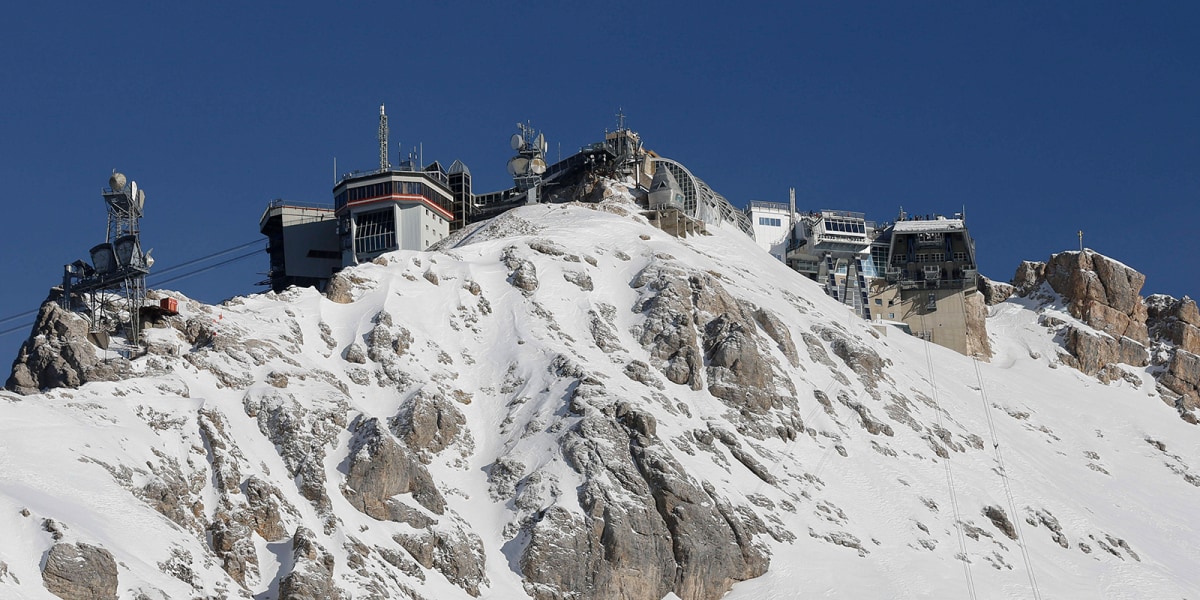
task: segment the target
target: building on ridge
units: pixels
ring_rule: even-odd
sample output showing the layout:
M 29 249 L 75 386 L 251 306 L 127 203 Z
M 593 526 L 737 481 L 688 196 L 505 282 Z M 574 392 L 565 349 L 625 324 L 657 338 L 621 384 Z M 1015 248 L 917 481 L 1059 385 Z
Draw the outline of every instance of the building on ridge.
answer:
M 342 267 L 342 255 L 338 239 L 337 221 L 332 205 L 298 203 L 276 199 L 269 204 L 260 219 L 260 232 L 268 238 L 267 252 L 269 257 L 268 278 L 259 284 L 270 285 L 273 291 L 281 292 L 291 286 L 311 286 L 323 291 L 333 273 Z
M 449 234 L 450 223 L 454 218 L 454 197 L 447 174 L 437 162 L 419 169 L 415 160 L 409 159 L 398 166 L 362 174 L 349 174 L 334 186 L 334 209 L 338 224 L 342 267 L 367 262 L 383 253 L 399 250 L 424 250 Z
M 881 225 L 866 219 L 863 213 L 835 210 L 796 212 L 794 196 L 790 204 L 754 201 L 746 207 L 759 246 L 794 270 L 819 283 L 826 292 L 862 318 L 878 323 L 891 323 L 917 336 L 965 354 L 986 351 L 986 334 L 982 320 L 974 317 L 984 307 L 978 289 L 975 246 L 961 213 L 949 218 L 937 214 L 914 218 L 901 211 L 896 221 Z

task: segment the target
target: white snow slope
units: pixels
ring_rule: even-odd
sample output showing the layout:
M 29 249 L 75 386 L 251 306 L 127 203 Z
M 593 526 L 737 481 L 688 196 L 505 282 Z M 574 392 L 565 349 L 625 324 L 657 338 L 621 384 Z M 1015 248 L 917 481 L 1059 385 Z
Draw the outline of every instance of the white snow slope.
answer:
M 488 468 L 503 456 L 554 484 L 538 501 L 581 513 L 574 491 L 581 478 L 563 459 L 558 440 L 576 419 L 565 407 L 576 379 L 549 367 L 564 356 L 607 386 L 608 393 L 656 417 L 657 439 L 696 480 L 710 482 L 730 503 L 756 514 L 773 533 L 754 539 L 771 557 L 766 574 L 734 585 L 726 598 L 1200 598 L 1200 479 L 1200 432 L 1159 399 L 1149 375 L 1139 388 L 1123 380 L 1107 385 L 1059 364 L 1053 335 L 1037 324 L 1037 309 L 1016 299 L 993 307 L 987 324 L 996 356 L 985 364 L 892 330 L 883 336 L 736 232 L 679 240 L 651 227 L 633 211 L 623 188 L 613 183 L 614 197 L 603 206 L 545 205 L 520 208 L 461 238 L 459 245 L 435 252 L 397 252 L 352 270 L 354 302 L 340 305 L 309 289 L 237 298 L 215 307 L 181 299 L 181 319 L 203 323 L 228 343 L 193 348 L 173 327 L 149 332 L 159 352 L 133 361 L 138 377 L 27 396 L 0 392 L 0 598 L 51 598 L 39 573 L 53 541 L 43 521 L 57 521 L 64 540 L 107 548 L 118 562 L 119 598 L 278 597 L 279 579 L 291 569 L 291 539 L 269 542 L 253 534 L 258 567 L 241 587 L 222 570 L 205 536 L 168 520 L 133 492 L 174 465 L 198 500 L 196 519 L 207 523 L 217 506 L 217 478 L 256 476 L 277 486 L 294 510 L 282 512 L 289 534 L 303 524 L 334 558 L 334 581 L 352 597 L 471 598 L 435 568 L 414 576 L 370 558 L 366 578 L 349 563 L 352 543 L 401 551 L 392 536 L 414 531 L 408 524 L 373 519 L 352 507 L 342 492 L 353 426 L 368 417 L 391 418 L 419 392 L 445 391 L 466 420 L 461 433 L 445 449 L 424 457 L 447 505 L 446 519 L 480 536 L 486 568 L 481 597 L 527 598 L 519 568 L 521 506 L 489 491 Z M 645 290 L 630 285 L 645 268 L 657 265 L 710 274 L 734 296 L 775 313 L 788 328 L 801 360 L 795 368 L 774 344 L 766 346 L 779 376 L 791 382 L 802 429 L 794 438 L 738 436 L 775 483 L 755 474 L 720 443 L 702 450 L 689 432 L 737 428 L 731 408 L 707 392 L 664 380 L 661 392 L 624 374 L 630 361 L 657 363 L 632 333 L 647 317 L 636 309 Z M 319 432 L 327 510 L 303 496 L 283 452 L 266 434 L 261 415 L 271 406 L 295 407 L 292 429 Z M 801 337 L 815 326 L 834 327 L 885 359 L 876 385 L 831 353 L 828 365 L 813 358 Z M 365 348 L 382 311 L 412 336 L 407 352 L 394 362 L 346 358 Z M 222 416 L 237 451 L 220 452 L 200 431 L 201 410 Z M 537 289 L 527 294 L 513 285 L 505 252 L 536 267 Z M 1009 539 L 982 512 L 989 505 L 1003 510 L 1018 528 L 1019 540 Z M 590 325 L 601 314 L 618 340 L 605 351 L 597 346 Z M 888 426 L 873 435 L 864 426 L 869 420 Z M 1061 526 L 1061 546 L 1048 523 Z

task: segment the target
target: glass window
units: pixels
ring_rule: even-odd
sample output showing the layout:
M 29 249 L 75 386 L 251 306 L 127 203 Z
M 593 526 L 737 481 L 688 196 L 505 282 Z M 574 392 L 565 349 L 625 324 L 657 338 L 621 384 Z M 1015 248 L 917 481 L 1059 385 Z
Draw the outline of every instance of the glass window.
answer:
M 395 214 L 392 208 L 364 213 L 356 215 L 355 248 L 358 253 L 370 253 L 396 249 L 396 237 Z

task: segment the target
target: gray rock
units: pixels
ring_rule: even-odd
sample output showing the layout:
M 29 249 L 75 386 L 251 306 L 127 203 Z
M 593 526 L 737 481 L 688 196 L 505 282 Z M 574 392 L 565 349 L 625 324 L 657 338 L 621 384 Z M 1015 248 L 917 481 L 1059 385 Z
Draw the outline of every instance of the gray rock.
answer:
M 97 348 L 88 338 L 89 324 L 83 317 L 63 309 L 53 300 L 42 304 L 29 337 L 22 345 L 5 385 L 7 389 L 26 395 L 35 394 L 43 389 L 62 388 L 76 388 L 90 381 L 115 381 L 127 374 L 130 368 L 128 360 L 114 355 L 103 361 L 97 354 Z
M 1012 296 L 1017 293 L 1017 287 L 1012 284 L 994 281 L 982 275 L 979 275 L 979 289 L 983 296 L 984 302 L 987 306 L 992 306 L 1003 302 Z
M 448 580 L 476 597 L 480 595 L 482 586 L 487 584 L 485 558 L 482 540 L 475 534 L 462 527 L 455 525 L 442 528 L 434 528 L 415 534 L 398 534 L 393 539 L 400 545 L 422 566 L 428 569 L 432 568 L 443 574 Z
M 278 600 L 338 600 L 345 599 L 346 595 L 334 585 L 333 579 L 334 559 L 325 549 L 316 542 L 314 533 L 307 528 L 299 527 L 293 537 L 293 563 L 292 570 L 280 580 Z
M 517 256 L 518 249 L 514 246 L 505 249 L 502 259 L 506 267 L 510 269 L 509 283 L 527 295 L 531 294 L 538 288 L 539 284 L 535 265 L 530 261 Z
M 348 472 L 343 494 L 357 510 L 376 519 L 400 521 L 404 511 L 393 507 L 392 496 L 411 493 L 414 500 L 433 513 L 441 515 L 445 509 L 445 501 L 429 473 L 413 453 L 399 443 L 375 417 L 359 424 L 351 444 Z
M 430 393 L 423 389 L 402 405 L 399 413 L 392 423 L 393 431 L 406 442 L 409 448 L 432 455 L 440 452 L 459 438 L 468 435 L 465 428 L 465 416 L 442 394 Z
M 64 600 L 105 600 L 117 598 L 118 576 L 117 564 L 111 553 L 102 548 L 83 543 L 74 544 L 66 543 L 58 543 L 51 548 L 48 554 L 42 571 L 43 585 L 53 594 Z
M 591 404 L 604 398 L 602 390 L 578 395 L 573 403 L 584 416 L 562 439 L 561 447 L 567 462 L 585 478 L 577 490 L 582 517 L 555 505 L 533 516 L 520 562 L 527 592 L 539 600 L 621 598 L 633 600 L 657 600 L 672 591 L 685 600 L 712 600 L 724 594 L 732 584 L 764 573 L 769 559 L 753 540 L 763 527 L 753 516 L 737 510 L 708 487 L 693 480 L 657 439 L 654 420 L 634 406 L 619 403 L 598 409 Z
M 282 495 L 279 489 L 257 476 L 252 476 L 245 481 L 245 492 L 248 508 L 249 526 L 263 538 L 270 542 L 280 541 L 288 537 L 282 518 L 283 511 L 294 512 Z
M 1012 540 L 1017 540 L 1018 537 L 1014 526 L 1003 509 L 998 506 L 985 506 L 981 513 L 990 520 L 994 526 Z

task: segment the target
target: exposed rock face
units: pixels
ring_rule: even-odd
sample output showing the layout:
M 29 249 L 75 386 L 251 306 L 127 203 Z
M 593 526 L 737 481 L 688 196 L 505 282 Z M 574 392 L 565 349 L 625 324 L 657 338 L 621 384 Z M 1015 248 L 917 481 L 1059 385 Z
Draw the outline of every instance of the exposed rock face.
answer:
M 398 442 L 375 417 L 360 424 L 351 446 L 349 470 L 343 495 L 361 512 L 379 520 L 405 521 L 406 512 L 405 506 L 392 498 L 397 495 L 412 493 L 413 500 L 435 514 L 443 514 L 445 507 L 445 501 L 436 487 L 431 476 L 414 454 Z
M 529 542 L 521 556 L 521 569 L 528 581 L 527 591 L 539 600 L 558 600 L 568 598 L 622 598 L 632 600 L 657 600 L 672 591 L 684 600 L 716 600 L 736 582 L 763 574 L 770 559 L 754 542 L 754 536 L 764 531 L 763 523 L 751 514 L 736 510 L 710 488 L 689 477 L 656 437 L 653 418 L 626 405 L 607 400 L 599 386 L 583 385 L 572 402 L 573 410 L 584 413 L 580 421 L 561 442 L 565 458 L 585 479 L 577 494 L 583 517 L 556 506 L 543 511 L 530 526 Z
M 1000 303 L 1017 293 L 1017 285 L 994 281 L 981 275 L 979 277 L 979 291 L 983 296 L 983 300 L 986 306 L 992 306 Z M 1019 268 L 1018 273 L 1023 279 L 1030 276 L 1027 274 L 1023 275 Z M 1023 265 L 1030 265 L 1034 263 L 1023 263 Z
M 778 373 L 780 366 L 761 339 L 759 325 L 790 362 L 798 357 L 789 332 L 769 313 L 741 303 L 731 295 L 717 279 L 706 273 L 693 273 L 667 263 L 653 263 L 637 275 L 631 285 L 642 290 L 642 298 L 634 310 L 646 314 L 646 321 L 634 333 L 655 360 L 654 365 L 673 383 L 690 386 L 694 390 L 704 389 L 706 380 L 708 392 L 734 407 L 757 413 L 786 404 L 795 393 L 792 384 Z
M 46 301 L 41 307 L 30 336 L 22 345 L 5 387 L 15 392 L 27 395 L 37 393 L 43 389 L 67 387 L 75 388 L 89 381 L 110 381 L 118 379 L 129 370 L 128 360 L 115 356 L 103 361 L 97 354 L 97 347 L 88 340 L 89 323 L 82 317 L 59 307 L 55 301 Z
M 331 600 L 346 598 L 345 594 L 334 585 L 333 578 L 334 559 L 326 550 L 315 541 L 315 534 L 310 530 L 300 527 L 293 536 L 293 554 L 294 564 L 291 572 L 281 580 L 279 587 L 279 600 Z
M 1159 384 L 1174 396 L 1168 401 L 1177 408 L 1184 419 L 1194 423 L 1198 418 L 1189 412 L 1200 407 L 1200 322 L 1200 308 L 1188 297 L 1179 300 L 1165 295 L 1154 295 L 1144 300 L 1139 294 L 1145 279 L 1144 275 L 1116 261 L 1090 251 L 1056 253 L 1046 264 L 1025 262 L 1017 269 L 1013 282 L 1018 294 L 1030 295 L 1044 282 L 1063 298 L 1071 315 L 1088 324 L 1088 328 L 1063 324 L 1061 320 L 1046 320 L 1047 326 L 1061 327 L 1062 342 L 1068 353 L 1064 362 L 1107 383 L 1119 378 L 1130 378 L 1117 364 L 1144 367 L 1152 363 L 1161 368 L 1155 372 Z
M 1144 275 L 1129 267 L 1091 251 L 1078 252 L 1065 252 L 1053 255 L 1045 267 L 1045 281 L 1068 302 L 1068 312 L 1089 325 L 1114 337 L 1126 336 L 1142 344 L 1147 343 L 1146 318 L 1147 314 L 1144 302 L 1139 294 L 1145 279 Z
M 1044 281 L 1063 298 L 1071 315 L 1081 320 L 1100 334 L 1074 326 L 1067 326 L 1063 332 L 1063 343 L 1069 353 L 1066 362 L 1090 375 L 1096 375 L 1107 382 L 1119 376 L 1120 370 L 1115 365 L 1119 363 L 1140 367 L 1149 364 L 1147 317 L 1147 305 L 1139 294 L 1146 277 L 1134 269 L 1090 250 L 1057 253 L 1046 264 L 1025 262 L 1017 270 L 1013 282 L 1018 294 L 1029 295 Z
M 1023 297 L 1034 291 L 1045 279 L 1045 271 L 1046 263 L 1029 261 L 1023 261 L 1018 267 L 1011 283 L 1014 288 L 1014 293 Z
M 1160 384 L 1181 395 L 1179 409 L 1184 410 L 1192 410 L 1200 407 L 1200 356 L 1184 351 L 1176 350 L 1169 361 L 1166 372 L 1161 375 Z
M 117 565 L 111 553 L 104 549 L 83 543 L 59 543 L 54 545 L 48 553 L 42 573 L 43 583 L 47 590 L 65 600 L 113 600 L 117 599 L 118 575 Z
M 1154 295 L 1147 299 L 1149 330 L 1159 349 L 1155 352 L 1155 364 L 1166 367 L 1159 377 L 1159 383 L 1168 390 L 1178 395 L 1176 406 L 1188 420 L 1186 412 L 1200 407 L 1200 334 L 1200 312 L 1195 301 L 1186 296 L 1179 300 L 1165 295 Z
M 986 327 L 986 319 L 988 315 L 988 306 L 1003 301 L 1013 294 L 1012 286 L 1007 286 L 1007 291 L 998 292 L 994 289 L 991 296 L 986 293 L 975 293 L 965 294 L 964 303 L 966 326 L 966 335 L 967 355 L 988 359 L 993 355 Z M 995 289 L 1006 284 L 995 284 Z

